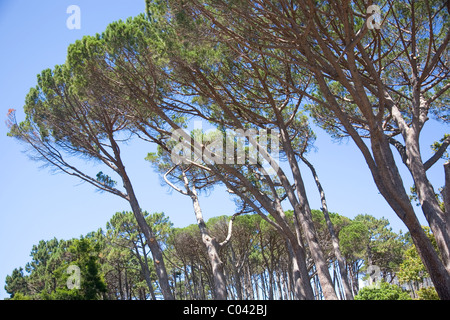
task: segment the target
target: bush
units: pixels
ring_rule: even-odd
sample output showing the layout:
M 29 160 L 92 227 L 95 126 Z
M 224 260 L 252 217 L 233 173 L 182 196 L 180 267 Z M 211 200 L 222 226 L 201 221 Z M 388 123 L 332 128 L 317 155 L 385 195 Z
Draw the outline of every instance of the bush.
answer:
M 434 287 L 428 287 L 426 288 L 422 288 L 417 291 L 416 292 L 418 296 L 418 300 L 440 300 L 436 291 Z
M 32 300 L 32 298 L 30 296 L 22 294 L 23 293 L 17 292 L 18 293 L 14 294 L 14 297 L 8 300 Z
M 365 287 L 361 289 L 355 297 L 355 300 L 412 300 L 409 294 L 400 287 L 395 285 L 391 285 L 385 282 L 381 282 L 381 283 L 375 286 Z

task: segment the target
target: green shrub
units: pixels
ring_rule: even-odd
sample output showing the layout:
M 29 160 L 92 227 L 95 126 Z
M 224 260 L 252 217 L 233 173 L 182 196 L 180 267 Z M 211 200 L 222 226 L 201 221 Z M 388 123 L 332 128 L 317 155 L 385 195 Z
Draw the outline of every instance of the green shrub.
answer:
M 422 288 L 417 291 L 416 292 L 418 296 L 418 300 L 440 300 L 436 291 L 434 287 L 428 287 L 426 288 Z
M 392 285 L 385 282 L 382 282 L 374 286 L 365 287 L 361 289 L 355 297 L 355 300 L 412 300 L 409 294 L 397 285 Z

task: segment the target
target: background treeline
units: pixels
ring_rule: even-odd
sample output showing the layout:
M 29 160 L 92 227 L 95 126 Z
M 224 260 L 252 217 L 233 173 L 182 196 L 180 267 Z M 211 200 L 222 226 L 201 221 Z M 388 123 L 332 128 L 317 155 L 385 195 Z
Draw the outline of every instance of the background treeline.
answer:
M 158 282 L 145 238 L 131 212 L 118 212 L 106 223 L 106 230 L 100 229 L 78 239 L 41 241 L 32 247 L 30 262 L 23 268 L 14 269 L 6 278 L 5 289 L 13 299 L 59 299 L 98 299 L 107 300 L 162 299 Z M 355 299 L 438 299 L 433 287 L 428 286 L 428 275 L 408 234 L 396 233 L 389 226 L 389 221 L 383 218 L 378 219 L 370 215 L 359 215 L 352 219 L 331 212 L 331 219 L 338 233 L 341 250 L 345 257 L 347 270 Z M 270 299 L 284 300 L 295 299 L 289 246 L 281 235 L 268 223 L 255 214 L 237 216 L 234 221 L 231 240 L 220 249 L 229 299 Z M 172 293 L 176 299 L 214 299 L 214 279 L 206 248 L 203 244 L 197 224 L 175 229 L 169 219 L 162 213 L 151 214 L 144 212 L 147 222 L 154 225 L 168 271 Z M 319 241 L 326 255 L 334 286 L 339 294 L 344 295 L 338 265 L 334 255 L 330 238 L 322 212 L 313 209 L 314 222 L 318 232 Z M 230 216 L 220 216 L 209 219 L 206 224 L 211 234 L 219 240 L 227 238 Z M 311 255 L 307 251 L 308 271 L 316 299 L 323 299 L 320 285 Z M 378 281 L 374 285 L 359 288 L 360 279 L 368 279 L 367 268 L 372 265 L 379 267 Z M 69 285 L 75 283 L 74 274 L 68 271 L 69 265 L 76 265 L 80 270 L 79 288 Z M 425 228 L 431 240 L 435 241 L 429 230 Z M 292 220 L 292 212 L 287 212 L 288 219 Z

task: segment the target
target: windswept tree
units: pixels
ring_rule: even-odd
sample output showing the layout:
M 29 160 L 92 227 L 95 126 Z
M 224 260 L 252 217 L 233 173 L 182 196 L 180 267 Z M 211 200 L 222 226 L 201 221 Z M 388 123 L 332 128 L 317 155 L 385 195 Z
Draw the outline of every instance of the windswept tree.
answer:
M 276 78 L 293 92 L 307 99 L 312 115 L 320 125 L 336 138 L 350 137 L 362 153 L 378 189 L 387 202 L 407 227 L 422 259 L 442 299 L 450 299 L 450 216 L 441 209 L 436 199 L 433 187 L 426 174 L 427 170 L 435 164 L 448 146 L 448 136 L 431 159 L 422 159 L 420 133 L 431 117 L 448 124 L 448 107 L 449 73 L 448 44 L 450 40 L 448 10 L 444 1 L 381 1 L 376 7 L 369 1 L 302 1 L 298 2 L 262 0 L 258 1 L 193 1 L 188 4 L 178 1 L 171 2 L 196 21 L 209 21 L 209 28 L 204 29 L 208 36 L 234 48 L 236 56 L 253 62 L 253 66 L 263 74 Z M 423 230 L 408 197 L 409 186 L 405 186 L 391 147 L 395 147 L 414 180 L 423 213 L 435 236 L 442 259 L 437 254 Z M 311 82 L 306 91 L 296 76 L 288 77 L 270 64 L 268 60 L 277 60 L 296 70 L 290 74 L 304 74 Z
M 120 144 L 130 139 L 131 132 L 126 118 L 110 106 L 117 104 L 112 95 L 91 81 L 88 76 L 79 65 L 88 65 L 82 58 L 88 41 L 101 41 L 100 39 L 86 38 L 69 48 L 69 58 L 65 65 L 57 66 L 54 70 L 46 69 L 38 77 L 38 85 L 29 91 L 24 108 L 26 119 L 18 124 L 12 111 L 9 115 L 8 123 L 10 130 L 9 135 L 20 140 L 28 146 L 35 158 L 58 170 L 87 182 L 101 190 L 109 192 L 126 200 L 130 205 L 139 226 L 145 235 L 146 239 L 151 251 L 161 290 L 165 299 L 172 299 L 162 252 L 152 227 L 148 225 L 142 213 L 132 184 L 121 155 Z M 106 169 L 121 178 L 123 185 L 123 189 L 116 187 L 116 182 L 108 175 L 101 171 L 95 176 L 87 172 L 73 161 L 74 156 L 82 159 L 94 161 L 104 165 Z
M 186 116 L 196 116 L 206 119 L 216 119 L 215 125 L 227 110 L 216 109 L 197 99 L 203 96 L 189 91 L 188 84 L 193 79 L 186 73 L 183 81 L 173 81 L 179 71 L 174 71 L 177 61 L 184 64 L 200 60 L 205 55 L 214 61 L 214 56 L 208 55 L 214 51 L 205 47 L 206 52 L 197 47 L 191 48 L 179 42 L 174 29 L 164 24 L 165 19 L 150 22 L 141 16 L 129 20 L 111 24 L 100 40 L 96 38 L 84 41 L 80 51 L 89 55 L 90 59 L 84 59 L 83 70 L 97 87 L 101 87 L 103 91 L 114 97 L 115 105 L 110 107 L 133 123 L 132 130 L 143 139 L 154 142 L 167 150 L 167 142 L 174 130 L 180 132 Z M 223 165 L 220 169 L 213 163 L 208 163 L 207 167 L 225 184 L 229 176 L 235 175 L 241 191 L 232 189 L 238 185 L 226 185 L 237 195 L 246 197 L 246 203 L 254 209 L 260 211 L 260 204 L 254 204 L 253 199 L 263 200 L 266 212 L 276 213 L 281 224 L 289 231 L 283 231 L 293 244 L 296 269 L 296 284 L 298 297 L 314 299 L 307 273 L 304 251 L 298 237 L 302 231 L 299 222 L 293 231 L 283 219 L 284 212 L 280 204 L 283 196 L 282 187 L 289 188 L 292 202 L 297 203 L 294 192 L 295 188 L 287 178 L 285 173 L 279 172 L 284 179 L 283 187 L 276 176 L 277 186 L 272 182 L 270 191 L 276 199 L 267 201 L 257 187 L 258 181 L 263 175 L 261 163 L 244 170 L 244 176 L 240 171 L 243 165 Z M 319 273 L 324 283 L 325 292 L 332 298 L 336 297 L 321 250 L 313 235 L 313 227 L 311 222 L 308 234 L 316 259 L 321 265 Z M 194 155 L 201 158 L 205 150 L 205 145 L 193 143 L 191 147 Z M 246 184 L 252 191 L 251 199 L 241 192 Z M 292 131 L 290 139 L 297 139 L 301 131 L 298 127 Z M 190 140 L 190 135 L 181 130 L 180 136 L 186 140 Z M 304 122 L 301 117 L 289 120 L 299 125 Z M 221 125 L 223 131 L 232 124 L 228 120 Z M 285 117 L 289 117 L 289 110 L 295 106 L 284 107 Z M 236 127 L 245 132 L 245 120 Z M 266 161 L 270 161 L 270 155 L 265 151 Z M 308 220 L 308 214 L 304 213 L 301 217 Z M 228 174 L 220 174 L 221 169 Z M 254 146 L 256 141 L 250 137 Z M 73 55 L 79 55 L 73 50 Z
M 191 198 L 194 212 L 203 243 L 207 250 L 212 270 L 214 282 L 214 298 L 218 300 L 227 300 L 227 287 L 222 260 L 219 253 L 222 247 L 228 244 L 232 236 L 232 226 L 234 218 L 241 213 L 234 214 L 230 221 L 227 233 L 221 243 L 217 238 L 212 236 L 204 220 L 199 197 L 200 192 L 213 188 L 217 181 L 217 179 L 210 169 L 199 163 L 187 163 L 183 164 L 182 162 L 174 163 L 172 159 L 174 158 L 174 148 L 171 148 L 171 153 L 163 150 L 163 148 L 158 148 L 158 153 L 149 154 L 146 159 L 152 162 L 154 166 L 163 176 L 165 182 L 174 190 Z M 204 140 L 204 135 L 202 131 L 197 130 L 192 133 L 193 139 Z M 186 145 L 190 149 L 190 143 Z

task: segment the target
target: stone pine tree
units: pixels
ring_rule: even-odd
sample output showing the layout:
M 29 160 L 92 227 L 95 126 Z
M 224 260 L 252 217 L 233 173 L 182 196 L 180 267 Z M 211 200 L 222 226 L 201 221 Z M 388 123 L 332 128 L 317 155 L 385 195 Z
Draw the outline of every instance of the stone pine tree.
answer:
M 91 184 L 101 190 L 109 192 L 126 200 L 130 205 L 137 221 L 145 235 L 151 251 L 162 293 L 165 299 L 172 299 L 162 252 L 151 226 L 147 224 L 143 215 L 130 178 L 123 162 L 119 142 L 126 140 L 127 119 L 110 107 L 114 103 L 109 95 L 103 91 L 80 73 L 69 65 L 76 66 L 78 61 L 69 59 L 67 64 L 57 67 L 53 70 L 44 70 L 38 77 L 38 84 L 36 88 L 32 88 L 27 96 L 24 108 L 26 118 L 23 122 L 17 123 L 13 112 L 10 112 L 8 123 L 10 130 L 9 135 L 18 139 L 29 147 L 37 159 L 54 168 Z M 95 177 L 69 160 L 71 155 L 84 159 L 94 160 L 104 165 L 106 169 L 120 177 L 123 184 L 123 191 L 116 187 L 116 182 L 108 175 L 100 172 Z M 81 53 L 87 42 L 80 41 L 70 49 Z
M 211 265 L 214 283 L 213 294 L 214 299 L 219 300 L 227 300 L 227 287 L 223 264 L 220 254 L 221 247 L 225 246 L 229 241 L 231 237 L 232 227 L 234 216 L 230 221 L 229 232 L 223 242 L 219 242 L 217 238 L 212 236 L 204 220 L 199 198 L 199 193 L 203 190 L 213 187 L 217 179 L 209 171 L 204 169 L 207 167 L 200 168 L 194 164 L 172 163 L 171 154 L 158 147 L 158 154 L 149 154 L 146 159 L 152 162 L 157 169 L 163 176 L 166 183 L 174 190 L 191 198 L 194 212 L 203 243 L 208 253 L 208 258 Z M 192 134 L 199 136 L 203 136 L 202 132 L 197 131 Z
M 443 1 L 380 1 L 376 7 L 365 1 L 346 1 L 342 2 L 312 1 L 292 2 L 264 0 L 256 2 L 248 1 L 192 1 L 188 6 L 179 1 L 171 2 L 196 20 L 210 21 L 209 28 L 205 28 L 209 38 L 217 37 L 220 41 L 235 45 L 236 56 L 251 59 L 251 55 L 260 55 L 260 59 L 255 62 L 256 68 L 269 73 L 308 101 L 312 115 L 320 125 L 336 138 L 350 137 L 361 152 L 381 195 L 406 225 L 441 299 L 450 299 L 450 216 L 439 207 L 432 185 L 427 176 L 427 170 L 437 162 L 448 141 L 429 159 L 422 159 L 421 133 L 431 117 L 448 124 L 448 93 L 450 86 L 448 79 L 448 45 L 450 40 L 448 11 Z M 413 177 L 422 211 L 437 241 L 442 260 L 424 233 L 411 203 L 399 169 L 403 163 Z M 276 69 L 267 68 L 266 59 L 276 59 L 290 65 L 294 71 L 289 78 Z M 312 83 L 305 91 L 297 74 L 305 74 L 311 77 Z M 399 151 L 401 164 L 395 157 L 392 146 Z
M 183 118 L 190 115 L 220 121 L 222 114 L 212 107 L 201 110 L 196 103 L 188 102 L 192 97 L 185 82 L 177 82 L 172 78 L 177 76 L 177 72 L 172 72 L 177 62 L 199 60 L 205 53 L 214 60 L 213 49 L 206 47 L 202 51 L 198 48 L 191 48 L 178 41 L 175 31 L 158 22 L 150 23 L 141 16 L 129 20 L 111 24 L 103 35 L 103 41 L 99 50 L 91 45 L 87 51 L 93 58 L 88 60 L 83 69 L 98 87 L 104 88 L 110 97 L 114 97 L 115 104 L 110 106 L 132 123 L 132 131 L 145 140 L 156 143 L 165 148 L 173 130 L 183 129 Z M 235 195 L 244 196 L 251 206 L 262 213 L 267 218 L 253 202 L 255 197 L 264 202 L 265 209 L 277 216 L 279 222 L 287 231 L 283 231 L 292 241 L 294 265 L 298 297 L 313 299 L 313 295 L 309 281 L 303 246 L 299 239 L 301 231 L 298 223 L 294 231 L 283 217 L 284 213 L 282 208 L 279 187 L 272 184 L 275 201 L 261 194 L 256 186 L 251 187 L 252 194 L 250 198 L 238 190 L 234 190 Z M 232 166 L 225 165 L 221 170 L 214 165 L 206 165 L 224 183 L 230 174 L 239 176 L 243 184 L 251 185 L 257 179 L 255 174 L 252 178 L 252 182 L 238 171 L 242 165 Z M 316 256 L 321 258 L 322 266 L 320 274 L 325 276 L 325 282 L 331 279 L 327 273 L 326 263 L 313 236 L 309 238 L 318 250 L 312 250 Z M 204 146 L 192 144 L 193 153 L 201 158 Z M 327 292 L 335 297 L 330 280 Z M 285 185 L 291 192 L 294 188 L 285 178 Z M 190 136 L 181 130 L 180 136 L 188 140 Z M 245 123 L 240 123 L 237 128 L 244 129 Z M 223 169 L 228 174 L 218 174 Z M 94 42 L 99 39 L 93 38 L 89 41 Z M 96 49 L 104 53 L 98 55 Z M 290 199 L 295 202 L 295 195 Z M 185 81 L 191 81 L 188 77 Z

